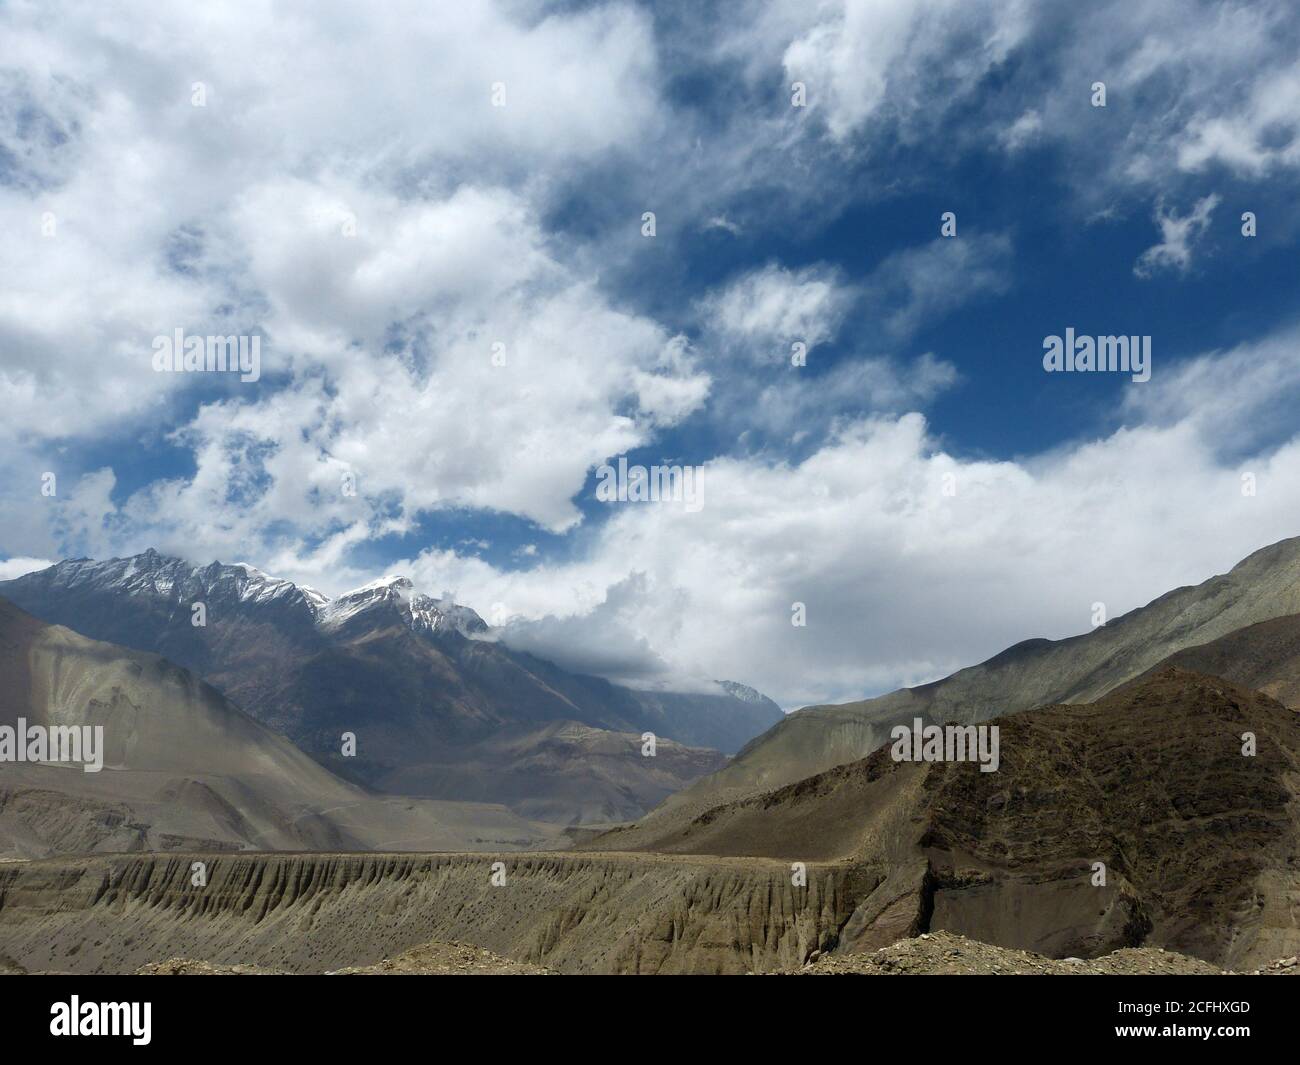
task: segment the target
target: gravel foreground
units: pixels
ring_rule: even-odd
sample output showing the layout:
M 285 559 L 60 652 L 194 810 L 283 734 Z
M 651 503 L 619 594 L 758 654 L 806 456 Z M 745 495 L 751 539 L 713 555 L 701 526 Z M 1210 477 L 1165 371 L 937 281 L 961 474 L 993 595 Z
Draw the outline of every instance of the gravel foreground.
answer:
M 505 958 L 487 949 L 465 944 L 429 943 L 414 948 L 369 966 L 354 966 L 328 972 L 324 975 L 557 975 L 553 970 Z M 194 960 L 175 958 L 164 962 L 142 966 L 135 975 L 288 975 L 271 969 L 244 965 L 222 966 Z
M 919 975 L 1300 975 L 1300 958 L 1280 958 L 1264 968 L 1236 974 L 1195 958 L 1158 948 L 1125 948 L 1096 959 L 1053 959 L 1030 952 L 993 946 L 944 931 L 903 940 L 867 954 L 815 956 L 801 968 L 774 975 L 834 976 L 839 975 L 896 976 Z M 429 943 L 369 966 L 355 966 L 332 971 L 325 975 L 560 975 L 544 967 L 515 961 L 474 945 Z M 177 958 L 140 967 L 136 975 L 282 975 L 275 970 L 245 965 L 216 965 L 201 961 Z
M 1125 948 L 1096 959 L 1053 959 L 1030 952 L 998 947 L 947 932 L 938 932 L 900 941 L 870 953 L 854 955 L 825 955 L 814 959 L 794 975 L 1212 975 L 1231 973 L 1207 962 L 1159 948 Z M 1300 975 L 1296 957 L 1289 957 L 1244 975 Z

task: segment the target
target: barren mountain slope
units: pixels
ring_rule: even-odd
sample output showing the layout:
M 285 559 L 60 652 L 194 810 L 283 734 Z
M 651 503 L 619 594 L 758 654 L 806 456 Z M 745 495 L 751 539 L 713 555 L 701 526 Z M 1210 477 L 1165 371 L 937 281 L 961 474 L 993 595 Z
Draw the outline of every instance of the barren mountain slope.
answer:
M 715 750 L 683 746 L 668 739 L 657 739 L 653 756 L 647 753 L 641 734 L 612 732 L 565 720 L 540 727 L 506 729 L 489 739 L 442 753 L 441 760 L 410 764 L 385 776 L 379 782 L 385 791 L 486 802 L 500 801 L 522 816 L 550 822 L 606 824 L 632 820 L 690 782 L 721 767 L 727 759 Z
M 284 739 L 251 719 L 190 673 L 161 658 L 92 641 L 61 627 L 45 625 L 0 599 L 0 725 L 15 726 L 21 717 L 30 726 L 102 726 L 105 768 L 85 773 L 80 766 L 0 762 L 0 855 L 37 856 L 72 851 L 168 849 L 187 847 L 301 849 L 305 847 L 415 849 L 537 846 L 555 837 L 555 830 L 524 821 L 502 807 L 373 796 L 331 774 Z
M 811 861 L 846 861 L 882 877 L 880 888 L 862 902 L 841 933 L 840 949 L 872 949 L 916 929 L 948 929 L 986 942 L 1054 955 L 1091 956 L 1129 944 L 1161 945 L 1236 968 L 1296 953 L 1300 938 L 1294 908 L 1300 885 L 1300 715 L 1261 694 L 1212 677 L 1166 668 L 1090 704 L 1047 707 L 999 719 L 1001 764 L 998 772 L 982 773 L 976 763 L 895 763 L 888 746 L 861 760 L 779 789 L 712 809 L 685 825 L 664 827 L 653 818 L 596 839 L 588 847 L 728 855 L 741 853 Z M 1242 754 L 1245 732 L 1256 737 L 1257 754 Z M 1094 885 L 1098 861 L 1105 865 L 1105 883 Z
M 717 804 L 770 790 L 865 756 L 885 742 L 891 728 L 919 716 L 929 722 L 975 722 L 1045 704 L 1093 700 L 1154 667 L 1178 651 L 1214 640 L 1261 621 L 1300 613 L 1300 538 L 1291 538 L 1255 552 L 1232 569 L 1197 586 L 1178 589 L 1087 634 L 1059 641 L 1031 640 L 1013 646 L 988 661 L 931 684 L 849 704 L 808 707 L 790 715 L 745 747 L 725 768 L 671 797 L 648 816 L 666 825 L 679 824 Z

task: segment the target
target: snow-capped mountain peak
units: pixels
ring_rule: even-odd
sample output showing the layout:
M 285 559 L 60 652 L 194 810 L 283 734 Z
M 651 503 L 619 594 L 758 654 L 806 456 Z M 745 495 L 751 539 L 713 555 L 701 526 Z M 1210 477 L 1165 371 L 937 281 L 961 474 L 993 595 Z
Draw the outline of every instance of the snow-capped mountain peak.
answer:
M 327 600 L 321 593 L 266 574 L 247 563 L 226 564 L 215 562 L 203 567 L 196 567 L 181 559 L 164 555 L 151 548 L 138 555 L 99 561 L 83 558 L 62 561 L 49 569 L 28 575 L 26 580 L 66 590 L 126 593 L 149 596 L 187 605 L 201 601 L 208 603 L 234 600 L 243 603 L 264 604 L 277 603 L 305 605 L 314 616 L 317 605 Z
M 337 628 L 370 610 L 388 608 L 395 610 L 413 631 L 438 635 L 455 631 L 467 636 L 487 631 L 487 626 L 475 611 L 455 603 L 448 596 L 441 599 L 415 592 L 413 582 L 405 576 L 388 576 L 334 598 L 320 611 L 320 622 L 324 627 Z
M 413 590 L 413 584 L 408 578 L 401 576 L 391 576 L 374 581 L 329 600 L 319 611 L 318 619 L 322 626 L 335 628 L 347 623 L 355 617 L 367 611 L 386 606 L 400 609 L 408 607 Z
M 252 564 L 214 562 L 200 567 L 151 549 L 134 556 L 98 561 L 84 558 L 68 560 L 20 579 L 25 583 L 73 593 L 108 593 L 161 600 L 188 611 L 192 604 L 201 601 L 208 605 L 210 616 L 221 617 L 221 604 L 237 603 L 245 607 L 284 607 L 299 613 L 303 621 L 322 629 L 334 630 L 369 612 L 390 609 L 414 631 L 435 635 L 457 632 L 466 636 L 487 632 L 488 626 L 474 610 L 456 603 L 448 594 L 439 599 L 416 592 L 412 581 L 404 575 L 387 576 L 332 598 L 312 588 L 266 574 Z
M 489 627 L 473 609 L 456 603 L 448 596 L 438 599 L 421 594 L 414 597 L 410 604 L 413 627 L 422 627 L 433 633 L 454 630 L 466 636 L 487 632 Z
M 247 563 L 192 563 L 151 550 L 131 557 L 103 560 L 73 559 L 0 583 L 0 596 L 44 621 L 70 627 L 86 636 L 159 655 L 210 679 L 239 704 L 315 755 L 328 756 L 335 750 L 315 715 L 322 706 L 325 719 L 353 720 L 364 712 L 395 758 L 408 747 L 413 766 L 427 763 L 431 728 L 455 743 L 506 728 L 568 719 L 593 728 L 639 733 L 644 730 L 694 746 L 713 746 L 730 753 L 780 717 L 780 709 L 745 687 L 683 692 L 636 690 L 580 673 L 495 639 L 481 617 L 450 593 L 422 595 L 407 576 L 389 576 L 332 598 L 270 575 Z M 430 709 L 417 726 L 411 722 L 412 706 Z M 433 779 L 415 776 L 410 787 L 431 787 Z

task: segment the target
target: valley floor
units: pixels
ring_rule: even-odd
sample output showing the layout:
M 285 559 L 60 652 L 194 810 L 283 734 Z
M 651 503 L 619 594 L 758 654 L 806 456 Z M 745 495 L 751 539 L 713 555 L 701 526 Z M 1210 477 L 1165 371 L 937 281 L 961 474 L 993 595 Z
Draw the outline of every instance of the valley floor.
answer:
M 1236 974 L 1195 958 L 1158 948 L 1126 948 L 1096 959 L 1052 959 L 1038 954 L 991 945 L 946 932 L 925 933 L 864 954 L 816 956 L 798 968 L 780 970 L 773 975 L 839 976 L 844 975 L 889 976 L 970 975 L 1086 976 L 1091 975 L 1152 976 L 1211 975 L 1277 975 L 1300 976 L 1300 958 L 1282 958 L 1251 972 Z M 329 971 L 324 975 L 559 975 L 554 970 L 505 957 L 476 945 L 459 943 L 427 943 L 376 963 Z M 252 965 L 220 964 L 174 957 L 166 961 L 140 966 L 135 975 L 286 975 L 281 971 Z M 0 964 L 0 975 L 18 974 L 21 970 Z

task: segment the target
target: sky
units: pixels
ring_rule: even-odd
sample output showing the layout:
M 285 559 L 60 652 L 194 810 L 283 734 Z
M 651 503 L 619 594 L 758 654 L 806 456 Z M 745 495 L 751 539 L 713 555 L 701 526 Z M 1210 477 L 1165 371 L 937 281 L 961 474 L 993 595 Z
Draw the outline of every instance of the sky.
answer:
M 1226 569 L 1255 549 L 1300 532 L 1300 207 L 1300 19 L 1290 2 L 866 0 L 547 4 L 526 2 L 117 5 L 5 2 L 0 12 L 0 578 L 73 557 L 115 558 L 152 547 L 199 563 L 240 561 L 334 595 L 393 572 L 478 609 L 515 646 L 627 683 L 686 689 L 723 677 L 755 685 L 786 707 L 855 699 L 934 679 L 1032 636 L 1063 637 Z M 1074 335 L 1150 337 L 1150 380 L 1116 372 L 1047 372 L 1045 339 Z M 156 370 L 157 344 L 182 335 L 258 338 L 258 374 Z M 601 499 L 601 468 L 619 461 L 696 469 L 698 503 Z

